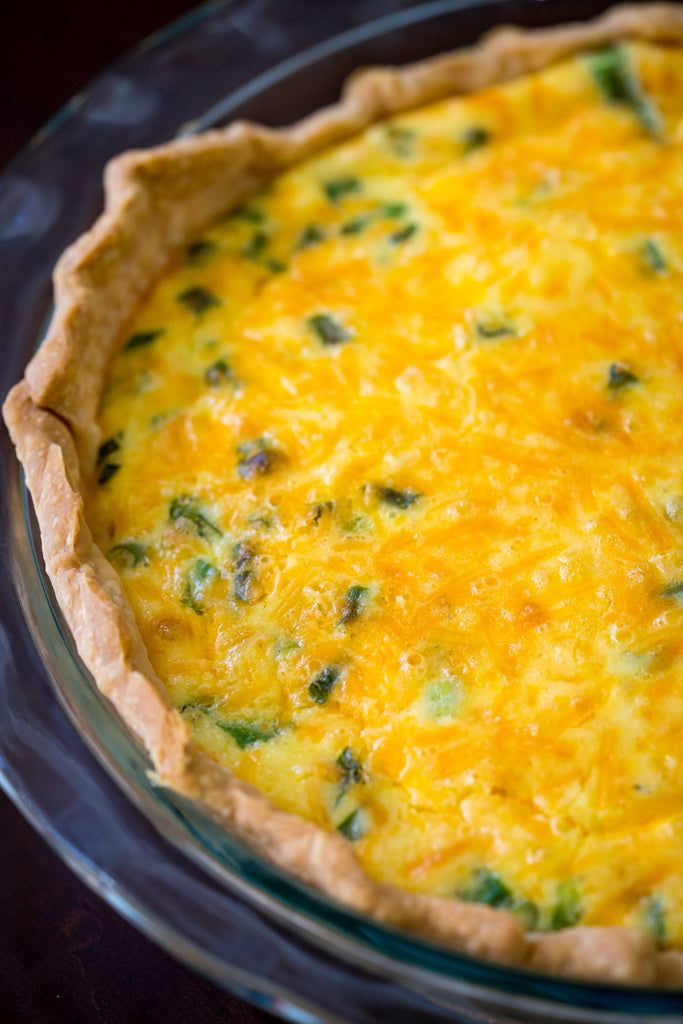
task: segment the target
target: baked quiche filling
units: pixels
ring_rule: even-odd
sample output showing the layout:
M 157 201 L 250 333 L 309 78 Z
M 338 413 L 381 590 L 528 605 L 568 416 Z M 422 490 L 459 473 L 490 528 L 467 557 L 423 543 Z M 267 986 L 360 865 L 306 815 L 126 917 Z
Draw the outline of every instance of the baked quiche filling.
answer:
M 480 901 L 518 913 L 530 929 L 623 924 L 644 927 L 660 944 L 683 946 L 683 230 L 683 54 L 663 47 L 632 43 L 581 55 L 537 74 L 402 115 L 294 168 L 202 236 L 149 296 L 113 366 L 100 411 L 102 441 L 87 502 L 95 539 L 119 573 L 155 668 L 204 750 L 286 809 L 347 837 L 370 875 L 413 891 Z

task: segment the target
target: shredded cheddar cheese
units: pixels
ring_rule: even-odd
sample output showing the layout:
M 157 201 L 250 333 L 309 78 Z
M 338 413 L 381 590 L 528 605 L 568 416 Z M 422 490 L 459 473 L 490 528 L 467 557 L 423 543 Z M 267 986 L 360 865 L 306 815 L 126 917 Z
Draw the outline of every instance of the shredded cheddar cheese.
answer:
M 479 900 L 518 912 L 530 928 L 632 924 L 648 929 L 660 943 L 683 946 L 683 409 L 683 54 L 644 43 L 581 56 L 534 75 L 405 114 L 296 167 L 204 235 L 151 293 L 113 366 L 101 408 L 102 443 L 88 501 L 96 540 L 119 572 L 155 668 L 205 750 L 289 810 L 345 835 L 372 876 L 416 891 Z

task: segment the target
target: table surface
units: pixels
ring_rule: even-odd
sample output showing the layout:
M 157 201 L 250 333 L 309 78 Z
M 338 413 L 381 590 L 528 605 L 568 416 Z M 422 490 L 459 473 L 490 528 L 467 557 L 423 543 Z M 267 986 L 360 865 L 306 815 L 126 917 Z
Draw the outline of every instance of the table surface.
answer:
M 7 799 L 0 794 L 0 1021 L 4 1024 L 181 1024 L 200 1019 L 203 1024 L 265 1024 L 273 1018 L 236 1000 L 185 968 L 153 945 L 82 884 L 35 833 Z M 11 1 L 3 9 L 3 29 L 0 47 L 0 94 L 12 100 L 3 104 L 3 130 L 0 134 L 0 166 L 5 165 L 54 112 L 100 70 L 129 47 L 196 5 L 185 0 L 122 0 L 106 5 L 67 0 L 56 4 L 51 0 Z

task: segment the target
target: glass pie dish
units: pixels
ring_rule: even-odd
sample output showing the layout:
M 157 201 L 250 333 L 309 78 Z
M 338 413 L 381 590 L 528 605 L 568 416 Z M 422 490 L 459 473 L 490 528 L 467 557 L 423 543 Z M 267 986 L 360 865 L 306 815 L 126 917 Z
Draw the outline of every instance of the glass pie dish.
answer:
M 401 1020 L 563 1021 L 680 1019 L 681 999 L 675 995 L 575 984 L 496 967 L 437 948 L 354 915 L 280 874 L 207 819 L 196 807 L 150 783 L 146 758 L 97 692 L 76 657 L 41 565 L 36 531 L 20 476 L 6 448 L 3 470 L 3 554 L 16 589 L 2 595 L 3 632 L 0 636 L 6 711 L 0 733 L 1 765 L 5 786 L 28 815 L 86 880 L 161 944 L 219 982 L 296 1019 L 373 1021 L 391 1015 Z M 272 124 L 287 123 L 334 98 L 346 73 L 361 64 L 405 61 L 471 42 L 484 30 L 504 21 L 534 26 L 597 14 L 601 5 L 553 2 L 477 4 L 451 1 L 410 7 L 395 3 L 349 4 L 341 11 L 312 13 L 306 5 L 257 3 L 211 4 L 142 46 L 100 78 L 60 114 L 10 168 L 2 184 L 0 237 L 7 257 L 0 298 L 11 343 L 4 369 L 6 385 L 15 380 L 37 341 L 49 306 L 48 272 L 60 250 L 90 222 L 99 206 L 102 163 L 116 152 L 247 116 Z M 55 694 L 106 771 L 98 768 L 51 696 Z M 226 68 L 226 54 L 239 55 Z

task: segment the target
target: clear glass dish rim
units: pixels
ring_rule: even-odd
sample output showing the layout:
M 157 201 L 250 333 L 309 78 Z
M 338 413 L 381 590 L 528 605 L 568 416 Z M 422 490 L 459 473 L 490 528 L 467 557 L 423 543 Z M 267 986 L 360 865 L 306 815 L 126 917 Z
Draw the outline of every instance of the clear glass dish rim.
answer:
M 293 897 L 303 896 L 342 917 L 348 917 L 379 938 L 395 936 L 410 948 L 446 959 L 451 968 L 476 965 L 487 978 L 485 983 L 474 983 L 442 970 L 418 967 L 355 942 L 296 906 L 291 906 L 239 875 L 235 875 L 182 829 L 171 825 L 171 818 L 131 778 L 108 751 L 90 720 L 82 715 L 73 695 L 63 692 L 43 658 L 54 693 L 94 755 L 110 776 L 162 835 L 220 881 L 272 917 L 286 925 L 300 928 L 320 947 L 362 967 L 373 969 L 392 980 L 404 980 L 408 974 L 416 990 L 430 991 L 436 979 L 448 994 L 487 998 L 496 992 L 508 1006 L 556 1015 L 569 1004 L 578 1019 L 592 1020 L 596 1005 L 591 1002 L 573 1003 L 566 999 L 514 993 L 506 986 L 513 980 L 516 988 L 541 982 L 546 989 L 563 989 L 566 995 L 595 992 L 601 1002 L 611 997 L 667 1003 L 663 1016 L 654 1005 L 639 1007 L 638 1011 L 600 1009 L 601 1019 L 615 1024 L 640 1020 L 640 1013 L 656 1013 L 661 1024 L 680 1024 L 681 1015 L 669 1016 L 672 998 L 655 989 L 585 984 L 485 962 L 427 943 L 407 933 L 395 931 L 336 905 L 260 859 L 237 839 L 230 838 L 241 851 L 280 880 Z M 359 25 L 306 49 L 245 83 L 182 128 L 178 134 L 193 134 L 213 126 L 241 104 L 290 73 L 362 41 L 446 13 L 480 7 L 484 0 L 432 0 Z M 74 670 L 89 676 L 74 654 L 36 549 L 28 495 L 22 476 L 21 487 L 25 530 L 37 578 L 54 623 L 74 662 Z M 177 948 L 178 934 L 144 912 L 135 898 L 120 888 L 113 898 L 108 891 L 105 897 L 148 935 L 172 952 Z M 233 0 L 210 0 L 147 39 L 132 50 L 140 53 L 171 38 L 221 8 L 233 6 Z M 88 866 L 63 845 L 52 828 L 22 808 L 33 824 L 66 862 L 92 887 L 100 892 L 96 877 L 90 877 Z M 42 128 L 35 138 L 45 137 L 73 115 L 79 104 L 72 99 Z M 22 802 L 7 779 L 0 780 L 15 802 Z M 30 624 L 33 617 L 25 604 L 22 611 Z M 78 101 L 87 95 L 92 83 L 79 94 Z

